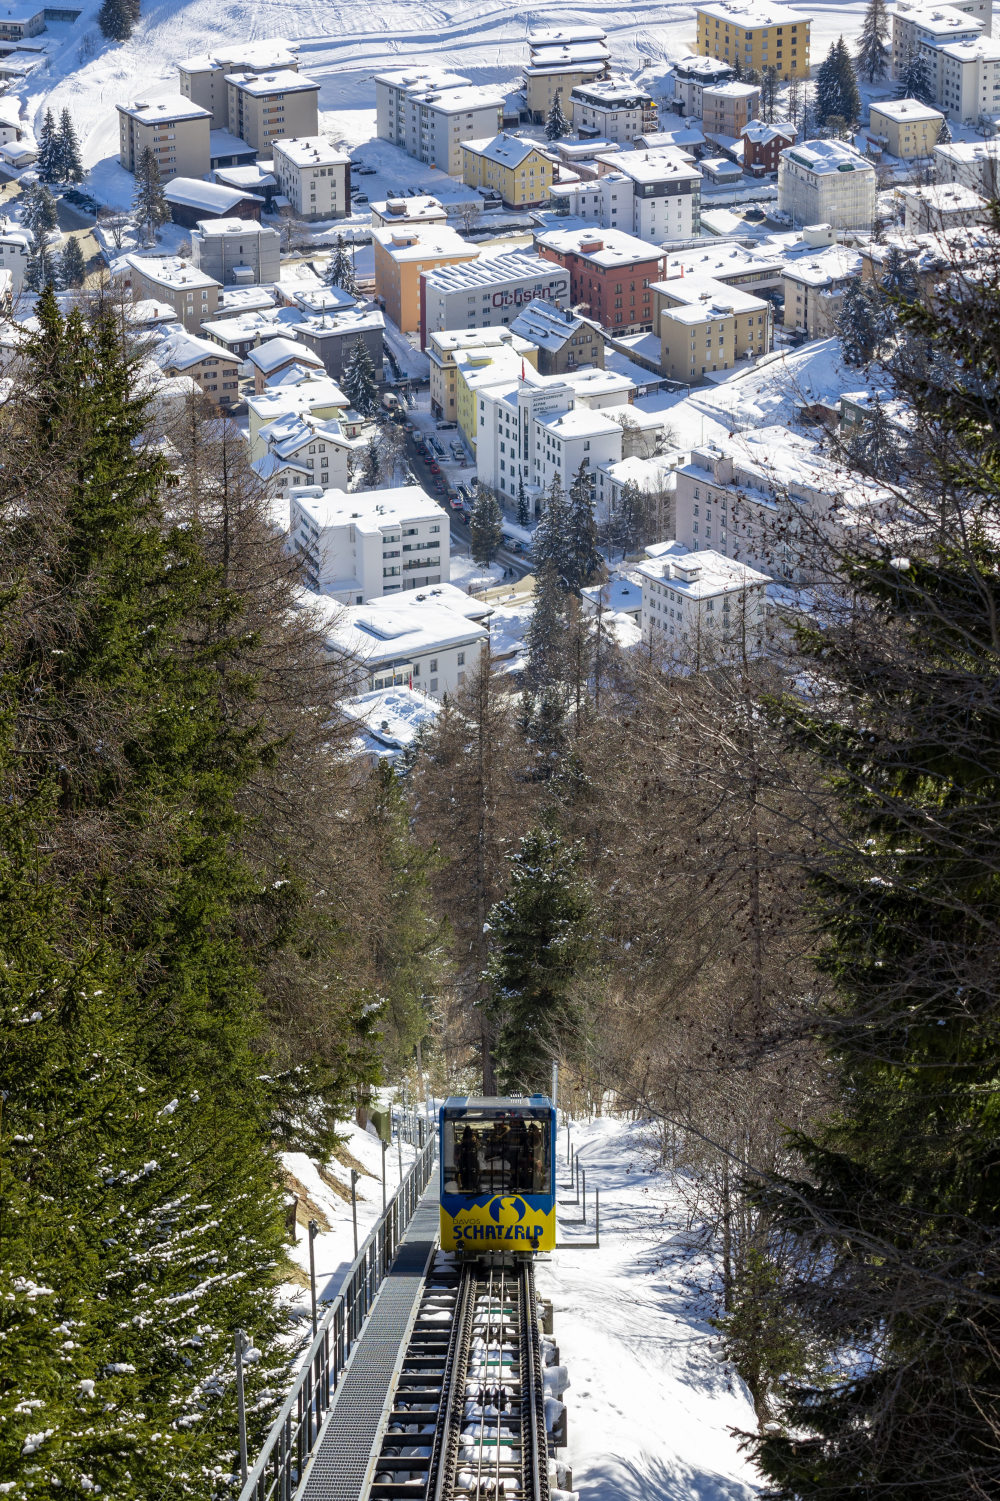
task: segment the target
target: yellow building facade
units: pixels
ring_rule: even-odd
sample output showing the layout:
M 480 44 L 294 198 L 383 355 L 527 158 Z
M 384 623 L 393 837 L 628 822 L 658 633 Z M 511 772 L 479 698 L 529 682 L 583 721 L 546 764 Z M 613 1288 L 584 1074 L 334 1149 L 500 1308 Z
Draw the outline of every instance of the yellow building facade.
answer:
M 506 346 L 502 349 L 482 349 L 465 351 L 455 355 L 455 377 L 456 417 L 460 428 L 475 454 L 478 434 L 476 415 L 476 399 L 480 388 L 517 381 L 523 368 L 537 369 L 537 349 L 532 346 L 530 352 L 518 353 Z
M 548 202 L 550 187 L 554 179 L 554 164 L 533 143 L 502 133 L 489 141 L 470 141 L 462 143 L 462 178 L 466 186 L 492 189 L 498 193 L 505 204 L 511 207 L 537 206 Z
M 931 156 L 945 119 L 943 113 L 914 98 L 872 103 L 870 111 L 870 134 L 885 144 L 885 148 L 892 156 L 906 160 Z
M 696 50 L 700 55 L 714 57 L 734 65 L 739 62 L 744 70 L 754 69 L 762 72 L 773 66 L 781 79 L 809 77 L 810 68 L 810 20 L 802 14 L 781 7 L 709 3 L 696 7 L 697 25 Z
M 457 421 L 456 388 L 456 360 L 459 355 L 482 350 L 490 352 L 511 348 L 537 369 L 538 349 L 533 343 L 510 332 L 507 327 L 497 328 L 432 331 L 428 334 L 426 350 L 430 365 L 430 394 L 432 411 L 437 418 Z
M 384 228 L 374 229 L 372 235 L 376 296 L 381 302 L 387 315 L 402 332 L 414 332 L 420 328 L 421 272 L 450 264 L 478 259 L 480 250 L 465 241 L 450 226 L 433 224 L 409 229 Z

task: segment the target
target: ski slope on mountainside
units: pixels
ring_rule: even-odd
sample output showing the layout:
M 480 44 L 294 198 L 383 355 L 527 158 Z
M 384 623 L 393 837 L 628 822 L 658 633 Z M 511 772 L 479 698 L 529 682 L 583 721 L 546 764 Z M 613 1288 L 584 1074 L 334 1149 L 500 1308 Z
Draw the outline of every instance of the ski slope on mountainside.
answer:
M 668 63 L 693 49 L 694 4 L 665 0 L 637 0 L 627 8 L 609 7 L 604 0 L 579 0 L 574 4 L 505 5 L 494 0 L 356 0 L 349 4 L 283 0 L 143 0 L 142 17 L 133 38 L 123 44 L 108 44 L 101 36 L 95 21 L 99 0 L 87 0 L 78 22 L 53 24 L 48 30 L 54 51 L 49 69 L 17 87 L 37 128 L 45 108 L 71 108 L 96 194 L 107 201 L 128 203 L 133 181 L 117 166 L 118 120 L 114 105 L 176 93 L 176 63 L 182 59 L 254 39 L 282 37 L 299 45 L 300 69 L 320 83 L 321 126 L 355 146 L 374 135 L 374 73 L 395 67 L 433 65 L 459 71 L 474 82 L 516 85 L 527 56 L 526 35 L 536 25 L 600 24 L 608 33 L 614 67 L 631 74 L 647 64 L 644 76 L 654 90 Z M 813 18 L 812 58 L 818 62 L 839 32 L 854 36 L 864 9 L 863 0 L 841 5 L 822 2 L 807 9 Z M 85 36 L 95 45 L 94 57 L 80 56 Z

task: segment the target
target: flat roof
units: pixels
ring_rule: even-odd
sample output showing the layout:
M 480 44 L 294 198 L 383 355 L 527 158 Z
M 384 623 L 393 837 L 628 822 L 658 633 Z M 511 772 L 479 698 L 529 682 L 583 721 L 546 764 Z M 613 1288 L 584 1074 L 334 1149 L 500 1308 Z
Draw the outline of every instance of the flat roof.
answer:
M 211 112 L 179 93 L 174 93 L 162 97 L 154 101 L 138 100 L 132 105 L 120 104 L 115 105 L 118 112 L 127 115 L 143 124 L 151 125 L 174 119 L 212 119 Z
M 466 76 L 443 69 L 425 68 L 412 68 L 403 70 L 379 72 L 374 75 L 374 82 L 402 89 L 408 89 L 420 87 L 443 89 L 468 86 L 472 83 Z
M 935 36 L 946 36 L 953 31 L 981 31 L 985 25 L 984 21 L 974 16 L 962 13 L 948 4 L 911 10 L 897 9 L 893 14 L 900 19 L 914 25 L 921 30 Z
M 810 24 L 810 17 L 783 4 L 742 4 L 724 0 L 707 0 L 707 3 L 696 3 L 696 12 L 745 29 L 753 27 L 792 24 Z
M 595 152 L 595 159 L 626 175 L 636 182 L 649 183 L 678 178 L 689 180 L 700 178 L 701 174 L 683 155 L 676 146 L 658 149 L 623 151 L 606 156 Z
M 507 95 L 502 89 L 488 85 L 471 85 L 443 89 L 431 88 L 425 93 L 411 89 L 408 96 L 420 104 L 444 114 L 471 113 L 478 109 L 501 108 Z
M 299 166 L 348 164 L 351 159 L 348 152 L 334 146 L 322 136 L 315 135 L 298 138 L 282 138 L 272 142 L 272 150 L 279 153 Z
M 979 37 L 973 40 L 959 41 L 939 45 L 936 50 L 945 57 L 963 63 L 1000 60 L 1000 40 L 989 37 Z
M 863 170 L 874 175 L 874 166 L 857 151 L 846 143 L 835 139 L 812 140 L 789 148 L 781 153 L 781 157 L 802 166 L 816 174 L 823 174 L 849 170 Z
M 644 241 L 626 232 L 612 228 L 601 229 L 558 230 L 549 231 L 536 237 L 537 244 L 564 254 L 573 254 L 604 268 L 639 261 L 664 260 L 664 252 L 659 245 Z
M 320 529 L 350 525 L 367 534 L 374 534 L 400 525 L 402 521 L 426 519 L 439 522 L 449 518 L 437 502 L 418 483 L 400 487 L 348 493 L 338 488 L 327 489 L 320 495 L 298 493 L 290 498 L 305 512 Z
M 240 72 L 226 75 L 226 82 L 255 97 L 265 96 L 274 93 L 318 91 L 319 84 L 306 76 L 287 69 L 278 69 L 267 73 Z
M 925 121 L 945 118 L 941 111 L 916 99 L 908 98 L 897 100 L 872 101 L 870 108 L 872 114 L 877 113 L 888 119 L 898 122 L 917 120 Z
M 676 540 L 646 548 L 647 558 L 634 567 L 644 580 L 664 585 L 684 597 L 694 600 L 739 591 L 749 587 L 765 585 L 771 581 L 768 576 L 711 549 L 692 551 Z
M 764 300 L 754 294 L 739 287 L 734 287 L 708 276 L 682 276 L 651 284 L 653 290 L 676 301 L 679 305 L 702 306 L 712 308 L 718 306 L 734 313 L 757 312 L 768 305 Z
M 432 259 L 437 256 L 451 255 L 465 259 L 477 259 L 480 254 L 479 248 L 464 240 L 455 229 L 446 224 L 432 223 L 420 223 L 404 231 L 392 224 L 372 229 L 372 238 L 396 261 L 418 260 L 424 258 Z M 400 237 L 409 243 L 396 243 L 395 237 Z
M 513 251 L 508 253 L 459 264 L 446 265 L 423 273 L 426 288 L 443 294 L 512 281 L 545 277 L 551 280 L 565 271 L 552 261 L 528 251 Z
M 152 280 L 169 287 L 206 288 L 220 285 L 216 280 L 188 262 L 176 256 L 148 256 L 132 253 L 123 258 L 132 269 Z

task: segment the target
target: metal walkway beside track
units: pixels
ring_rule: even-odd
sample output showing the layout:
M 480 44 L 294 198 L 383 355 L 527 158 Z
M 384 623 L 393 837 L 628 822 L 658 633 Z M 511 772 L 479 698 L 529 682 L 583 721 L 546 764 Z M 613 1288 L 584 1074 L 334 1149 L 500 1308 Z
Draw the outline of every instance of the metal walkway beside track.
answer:
M 426 1272 L 434 1252 L 439 1228 L 439 1208 L 435 1174 L 411 1219 L 394 1260 L 376 1296 L 363 1329 L 354 1346 L 304 1476 L 295 1493 L 296 1501 L 357 1501 L 363 1496 L 378 1450 L 383 1424 L 390 1410 L 392 1393 L 418 1310 Z

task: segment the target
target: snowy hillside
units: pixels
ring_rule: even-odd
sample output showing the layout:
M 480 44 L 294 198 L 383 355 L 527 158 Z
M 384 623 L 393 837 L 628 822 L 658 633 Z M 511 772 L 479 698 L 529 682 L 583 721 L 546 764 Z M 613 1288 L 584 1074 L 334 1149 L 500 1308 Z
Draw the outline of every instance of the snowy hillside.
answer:
M 617 10 L 600 0 L 577 0 L 576 4 L 503 5 L 491 0 L 366 0 L 359 4 L 247 0 L 143 0 L 142 19 L 129 43 L 106 44 L 96 25 L 97 0 L 89 0 L 76 24 L 57 23 L 48 29 L 54 55 L 49 73 L 35 75 L 23 88 L 30 116 L 37 121 L 46 106 L 71 108 L 98 196 L 108 201 L 129 202 L 132 182 L 117 166 L 118 130 L 115 103 L 176 92 L 176 64 L 181 59 L 245 39 L 284 37 L 299 44 L 300 69 L 320 82 L 321 124 L 333 135 L 356 145 L 374 135 L 374 73 L 389 67 L 431 63 L 456 69 L 477 82 L 516 83 L 526 58 L 525 34 L 537 24 L 596 21 L 607 30 L 615 66 L 633 72 L 649 61 L 643 76 L 654 90 L 668 62 L 690 50 L 694 29 L 694 5 L 666 0 L 642 0 Z M 864 3 L 837 5 L 826 1 L 813 8 L 812 57 L 817 62 L 841 30 L 852 36 L 859 26 Z M 88 35 L 95 51 L 86 58 Z

